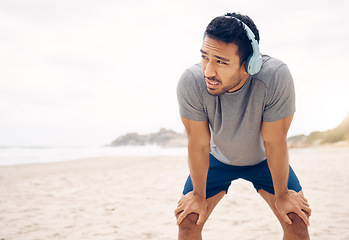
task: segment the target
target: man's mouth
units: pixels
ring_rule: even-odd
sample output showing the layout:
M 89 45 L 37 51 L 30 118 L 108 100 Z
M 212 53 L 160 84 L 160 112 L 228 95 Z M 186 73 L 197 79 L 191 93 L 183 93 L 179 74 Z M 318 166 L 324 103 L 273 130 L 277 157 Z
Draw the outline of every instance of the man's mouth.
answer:
M 219 84 L 219 82 L 215 80 L 211 80 L 211 79 L 205 77 L 206 84 L 208 88 L 214 88 L 218 86 Z

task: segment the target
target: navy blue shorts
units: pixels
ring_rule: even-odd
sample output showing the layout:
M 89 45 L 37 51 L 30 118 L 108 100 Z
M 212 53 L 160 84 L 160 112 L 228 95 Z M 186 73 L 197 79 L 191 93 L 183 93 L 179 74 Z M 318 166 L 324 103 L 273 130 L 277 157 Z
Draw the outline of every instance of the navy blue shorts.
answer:
M 267 162 L 267 160 L 265 160 L 260 163 L 256 165 L 250 166 L 234 166 L 225 164 L 219 161 L 213 156 L 210 153 L 210 162 L 208 174 L 207 178 L 206 199 L 214 196 L 222 191 L 228 192 L 228 189 L 232 181 L 240 178 L 252 182 L 257 192 L 260 189 L 266 190 L 265 191 L 274 195 L 275 194 L 271 174 Z M 289 171 L 288 188 L 297 192 L 301 191 L 302 187 L 300 185 L 297 177 L 291 167 L 290 167 Z M 184 187 L 183 193 L 184 195 L 193 190 L 192 182 L 190 176 L 189 176 Z

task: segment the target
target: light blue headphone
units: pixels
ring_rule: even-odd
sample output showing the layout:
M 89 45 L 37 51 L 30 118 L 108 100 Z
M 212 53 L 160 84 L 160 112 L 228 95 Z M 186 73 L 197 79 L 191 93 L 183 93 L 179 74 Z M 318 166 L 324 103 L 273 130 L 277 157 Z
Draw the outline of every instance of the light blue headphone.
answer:
M 256 39 L 255 40 L 255 36 L 251 29 L 243 22 L 239 19 L 236 18 L 232 16 L 224 16 L 227 18 L 233 18 L 242 23 L 246 32 L 247 37 L 251 40 L 251 43 L 253 51 L 251 55 L 249 55 L 247 59 L 245 65 L 245 69 L 248 74 L 253 75 L 259 72 L 262 66 L 262 57 L 259 49 L 259 45 Z

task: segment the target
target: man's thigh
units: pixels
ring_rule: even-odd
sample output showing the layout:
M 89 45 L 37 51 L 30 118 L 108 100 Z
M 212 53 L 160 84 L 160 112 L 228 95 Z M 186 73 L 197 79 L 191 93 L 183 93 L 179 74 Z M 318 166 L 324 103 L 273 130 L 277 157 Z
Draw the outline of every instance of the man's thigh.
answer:
M 240 169 L 241 168 L 225 164 L 216 159 L 213 155 L 210 154 L 210 163 L 207 177 L 206 188 L 206 198 L 210 198 L 223 191 L 227 193 L 232 181 L 236 179 L 240 178 Z M 193 187 L 191 177 L 189 176 L 186 182 L 184 187 L 183 194 L 184 195 L 193 190 Z
M 226 193 L 225 191 L 221 191 L 221 192 L 209 198 L 207 198 L 207 209 L 205 219 L 205 223 L 213 211 L 214 209 L 224 196 Z M 178 219 L 179 214 L 176 216 Z M 195 219 L 195 223 L 197 220 L 198 219 Z M 183 197 L 186 195 L 181 196 Z
M 242 174 L 242 178 L 251 182 L 252 182 L 257 192 L 261 189 L 262 189 L 271 194 L 275 194 L 273 181 L 272 178 L 270 170 L 266 159 L 260 163 L 256 165 L 250 167 L 243 170 Z M 288 189 L 293 190 L 297 192 L 301 192 L 302 188 L 296 175 L 291 166 L 289 166 L 289 168 Z

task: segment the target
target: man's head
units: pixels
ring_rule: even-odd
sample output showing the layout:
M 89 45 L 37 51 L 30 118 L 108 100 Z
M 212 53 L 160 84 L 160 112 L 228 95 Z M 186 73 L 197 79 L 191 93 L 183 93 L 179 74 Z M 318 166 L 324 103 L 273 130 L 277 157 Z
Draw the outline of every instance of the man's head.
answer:
M 202 68 L 206 83 L 208 92 L 212 95 L 220 95 L 226 92 L 232 92 L 241 88 L 246 81 L 249 75 L 245 69 L 245 63 L 247 58 L 253 51 L 251 44 L 251 42 L 247 36 L 242 21 L 248 26 L 249 26 L 256 36 L 257 41 L 259 41 L 259 33 L 251 19 L 246 16 L 243 16 L 239 14 L 231 13 L 221 16 L 213 19 L 207 27 L 205 32 L 205 36 L 201 50 L 202 56 Z
M 242 65 L 253 51 L 251 44 L 251 42 L 247 36 L 244 28 L 242 22 L 248 26 L 252 31 L 258 43 L 260 39 L 258 30 L 254 23 L 248 16 L 235 13 L 228 13 L 223 16 L 216 17 L 210 22 L 205 31 L 205 35 L 216 40 L 221 41 L 227 43 L 235 43 L 238 47 L 238 54 L 240 58 L 240 65 Z M 240 21 L 236 20 L 239 19 Z

